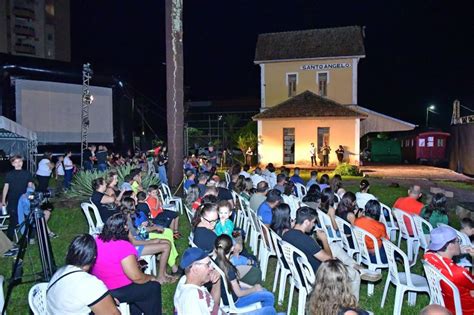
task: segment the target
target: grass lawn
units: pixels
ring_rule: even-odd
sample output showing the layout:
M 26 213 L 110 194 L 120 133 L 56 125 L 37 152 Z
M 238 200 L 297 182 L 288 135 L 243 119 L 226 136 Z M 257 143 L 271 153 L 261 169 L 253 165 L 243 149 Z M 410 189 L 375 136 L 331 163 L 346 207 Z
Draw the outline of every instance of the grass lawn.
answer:
M 72 209 L 60 208 L 56 209 L 50 221 L 50 228 L 60 236 L 51 241 L 57 265 L 60 266 L 64 263 L 64 259 L 68 244 L 76 234 L 88 232 L 86 221 L 78 205 Z M 391 314 L 393 310 L 395 288 L 391 286 L 384 309 L 380 308 L 380 303 L 387 272 L 383 271 L 384 277 L 375 287 L 375 294 L 371 297 L 367 297 L 367 285 L 363 281 L 360 291 L 360 306 L 377 314 Z M 29 314 L 27 297 L 28 291 L 32 284 L 23 284 L 15 287 L 8 309 L 8 314 Z M 396 198 L 406 194 L 407 187 L 392 188 L 382 185 L 373 185 L 371 192 L 387 205 L 392 205 Z M 41 271 L 40 262 L 38 256 L 38 250 L 36 245 L 29 245 L 24 263 L 25 274 Z M 167 284 L 162 287 L 163 314 L 173 314 L 173 298 L 175 285 Z M 412 307 L 406 305 L 406 298 L 402 309 L 403 314 L 417 314 L 429 301 L 428 295 L 419 293 L 416 306 Z M 0 258 L 0 274 L 7 278 L 11 276 L 13 258 Z M 274 272 L 276 268 L 276 258 L 270 258 L 265 287 L 271 291 L 274 279 Z M 180 218 L 180 227 L 182 234 L 188 236 L 190 229 L 189 224 L 184 214 Z M 188 247 L 186 236 L 175 243 L 180 254 Z M 422 273 L 422 267 L 419 261 L 412 271 L 418 274 Z M 296 314 L 297 293 L 294 294 L 292 314 Z M 357 185 L 348 184 L 346 188 L 355 192 Z M 286 310 L 286 303 L 282 306 L 277 306 L 277 310 L 282 311 Z M 288 296 L 287 292 L 285 302 L 287 302 Z
M 467 190 L 474 191 L 474 183 L 472 182 L 465 182 L 455 181 L 441 180 L 437 180 L 436 182 L 444 186 L 446 186 L 454 188 Z

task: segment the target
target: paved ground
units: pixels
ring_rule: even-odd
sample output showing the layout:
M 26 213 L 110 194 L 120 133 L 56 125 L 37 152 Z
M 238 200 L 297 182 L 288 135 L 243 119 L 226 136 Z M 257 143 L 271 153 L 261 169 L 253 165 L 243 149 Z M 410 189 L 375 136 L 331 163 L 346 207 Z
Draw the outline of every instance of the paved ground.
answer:
M 393 179 L 413 179 L 436 180 L 444 180 L 457 181 L 470 182 L 474 183 L 474 178 L 471 178 L 448 169 L 421 165 L 389 165 L 385 166 L 361 166 L 360 168 L 364 173 L 370 177 Z

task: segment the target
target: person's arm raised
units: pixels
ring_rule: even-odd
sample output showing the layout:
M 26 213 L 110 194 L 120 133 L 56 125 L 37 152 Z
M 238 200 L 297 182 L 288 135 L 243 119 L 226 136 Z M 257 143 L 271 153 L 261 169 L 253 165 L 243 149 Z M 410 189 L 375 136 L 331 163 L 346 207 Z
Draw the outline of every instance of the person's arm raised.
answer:
M 150 281 L 157 281 L 157 279 L 153 276 L 145 274 L 139 269 L 137 261 L 135 256 L 133 255 L 129 255 L 121 261 L 122 268 L 127 277 L 132 281 L 137 284 L 141 284 L 146 283 Z
M 110 294 L 108 294 L 98 302 L 91 306 L 90 307 L 92 311 L 95 315 L 117 315 L 121 314 L 112 297 Z

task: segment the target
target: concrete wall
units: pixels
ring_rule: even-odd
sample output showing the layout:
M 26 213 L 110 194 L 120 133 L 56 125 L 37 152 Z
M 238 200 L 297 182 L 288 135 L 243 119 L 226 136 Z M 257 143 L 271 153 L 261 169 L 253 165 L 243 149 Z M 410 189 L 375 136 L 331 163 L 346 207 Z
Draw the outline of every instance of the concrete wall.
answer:
M 343 145 L 346 152 L 344 160 L 352 164 L 359 165 L 359 134 L 360 128 L 359 123 L 359 119 L 349 118 L 321 118 L 317 119 L 311 118 L 300 118 L 296 119 L 267 119 L 258 122 L 258 138 L 259 142 L 258 149 L 260 163 L 265 164 L 272 162 L 276 165 L 281 165 L 283 160 L 283 128 L 295 128 L 295 163 L 299 166 L 311 166 L 309 151 L 310 143 L 317 145 L 317 127 L 330 127 L 329 146 L 331 147 L 330 160 L 330 164 L 337 165 L 337 158 L 335 152 L 339 145 Z
M 261 94 L 265 96 L 264 107 L 270 107 L 280 103 L 288 99 L 287 73 L 297 73 L 297 87 L 296 94 L 300 94 L 307 89 L 319 95 L 319 89 L 317 79 L 317 72 L 328 72 L 327 96 L 326 97 L 342 104 L 352 104 L 357 97 L 357 62 L 358 58 L 348 58 L 344 59 L 318 59 L 299 61 L 271 62 L 264 65 L 265 72 L 261 79 L 264 79 L 264 86 Z M 310 65 L 324 65 L 326 64 L 330 65 L 335 64 L 341 64 L 345 66 L 344 68 L 329 69 L 323 70 L 304 70 L 303 67 Z

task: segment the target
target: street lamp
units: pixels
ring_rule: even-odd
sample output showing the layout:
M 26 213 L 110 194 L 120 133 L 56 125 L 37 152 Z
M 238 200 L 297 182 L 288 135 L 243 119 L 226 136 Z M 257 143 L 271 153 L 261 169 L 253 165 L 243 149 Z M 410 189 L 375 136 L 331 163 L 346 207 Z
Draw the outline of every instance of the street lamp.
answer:
M 429 112 L 436 113 L 434 110 L 435 110 L 435 105 L 431 105 L 426 108 L 426 127 L 428 127 L 429 116 Z

